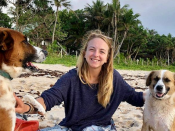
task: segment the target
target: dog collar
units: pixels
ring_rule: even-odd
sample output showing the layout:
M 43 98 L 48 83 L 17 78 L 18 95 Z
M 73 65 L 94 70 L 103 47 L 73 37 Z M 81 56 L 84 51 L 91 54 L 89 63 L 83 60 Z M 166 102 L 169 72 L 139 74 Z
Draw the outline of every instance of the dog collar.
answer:
M 6 72 L 1 70 L 0 70 L 0 75 L 10 80 L 14 79 Z

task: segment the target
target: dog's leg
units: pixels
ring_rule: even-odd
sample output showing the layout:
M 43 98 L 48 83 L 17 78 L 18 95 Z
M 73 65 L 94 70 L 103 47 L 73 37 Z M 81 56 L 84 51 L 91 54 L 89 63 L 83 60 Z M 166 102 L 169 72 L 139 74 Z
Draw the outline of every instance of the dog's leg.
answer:
M 175 131 L 175 119 L 174 117 L 172 128 L 171 126 L 171 130 L 168 131 Z
M 27 102 L 31 104 L 37 109 L 39 110 L 37 111 L 44 115 L 45 114 L 45 110 L 41 104 L 36 100 L 35 99 L 35 98 L 29 95 L 25 95 L 23 98 L 25 102 Z
M 12 131 L 14 131 L 15 127 L 16 119 L 16 113 L 14 111 L 13 113 L 12 116 L 13 114 L 12 121 Z
M 148 125 L 144 122 L 143 123 L 141 131 L 151 131 L 151 130 Z

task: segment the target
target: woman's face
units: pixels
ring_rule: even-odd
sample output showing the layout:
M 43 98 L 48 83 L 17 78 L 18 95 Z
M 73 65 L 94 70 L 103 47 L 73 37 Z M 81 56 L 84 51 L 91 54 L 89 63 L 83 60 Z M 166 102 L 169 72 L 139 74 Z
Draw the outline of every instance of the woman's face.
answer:
M 90 68 L 96 69 L 97 68 L 101 69 L 102 65 L 107 62 L 108 52 L 109 48 L 106 42 L 100 38 L 94 38 L 87 43 L 88 44 L 87 49 L 85 52 L 85 57 L 88 64 Z

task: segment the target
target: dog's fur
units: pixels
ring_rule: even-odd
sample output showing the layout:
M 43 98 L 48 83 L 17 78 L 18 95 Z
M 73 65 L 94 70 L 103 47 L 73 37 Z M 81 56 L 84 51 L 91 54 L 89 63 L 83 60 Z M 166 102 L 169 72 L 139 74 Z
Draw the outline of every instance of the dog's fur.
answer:
M 155 71 L 152 71 L 147 78 L 146 82 L 146 86 L 149 86 L 149 89 L 146 94 L 145 104 L 143 116 L 143 122 L 142 131 L 175 131 L 175 75 L 174 73 L 167 70 L 159 70 Z
M 0 70 L 1 70 L 9 74 L 11 78 L 14 78 L 18 76 L 24 71 L 29 71 L 34 68 L 30 62 L 34 61 L 35 62 L 41 62 L 45 60 L 47 53 L 47 52 L 37 47 L 35 47 L 29 44 L 26 37 L 21 33 L 17 32 L 17 31 L 5 28 L 0 28 Z M 15 123 L 16 120 L 15 105 L 16 104 L 15 99 L 13 95 L 12 87 L 9 79 L 4 77 L 0 75 L 0 131 L 14 131 Z

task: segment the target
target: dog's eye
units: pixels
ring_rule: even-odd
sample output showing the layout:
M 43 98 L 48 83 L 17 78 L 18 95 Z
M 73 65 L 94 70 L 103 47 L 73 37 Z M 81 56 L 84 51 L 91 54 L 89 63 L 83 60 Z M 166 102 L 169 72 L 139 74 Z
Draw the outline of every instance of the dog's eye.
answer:
M 166 82 L 170 82 L 170 79 L 166 78 L 163 80 Z
M 21 42 L 24 42 L 22 43 L 29 44 L 28 41 L 25 40 Z
M 155 77 L 154 80 L 157 81 L 161 78 L 158 77 Z

